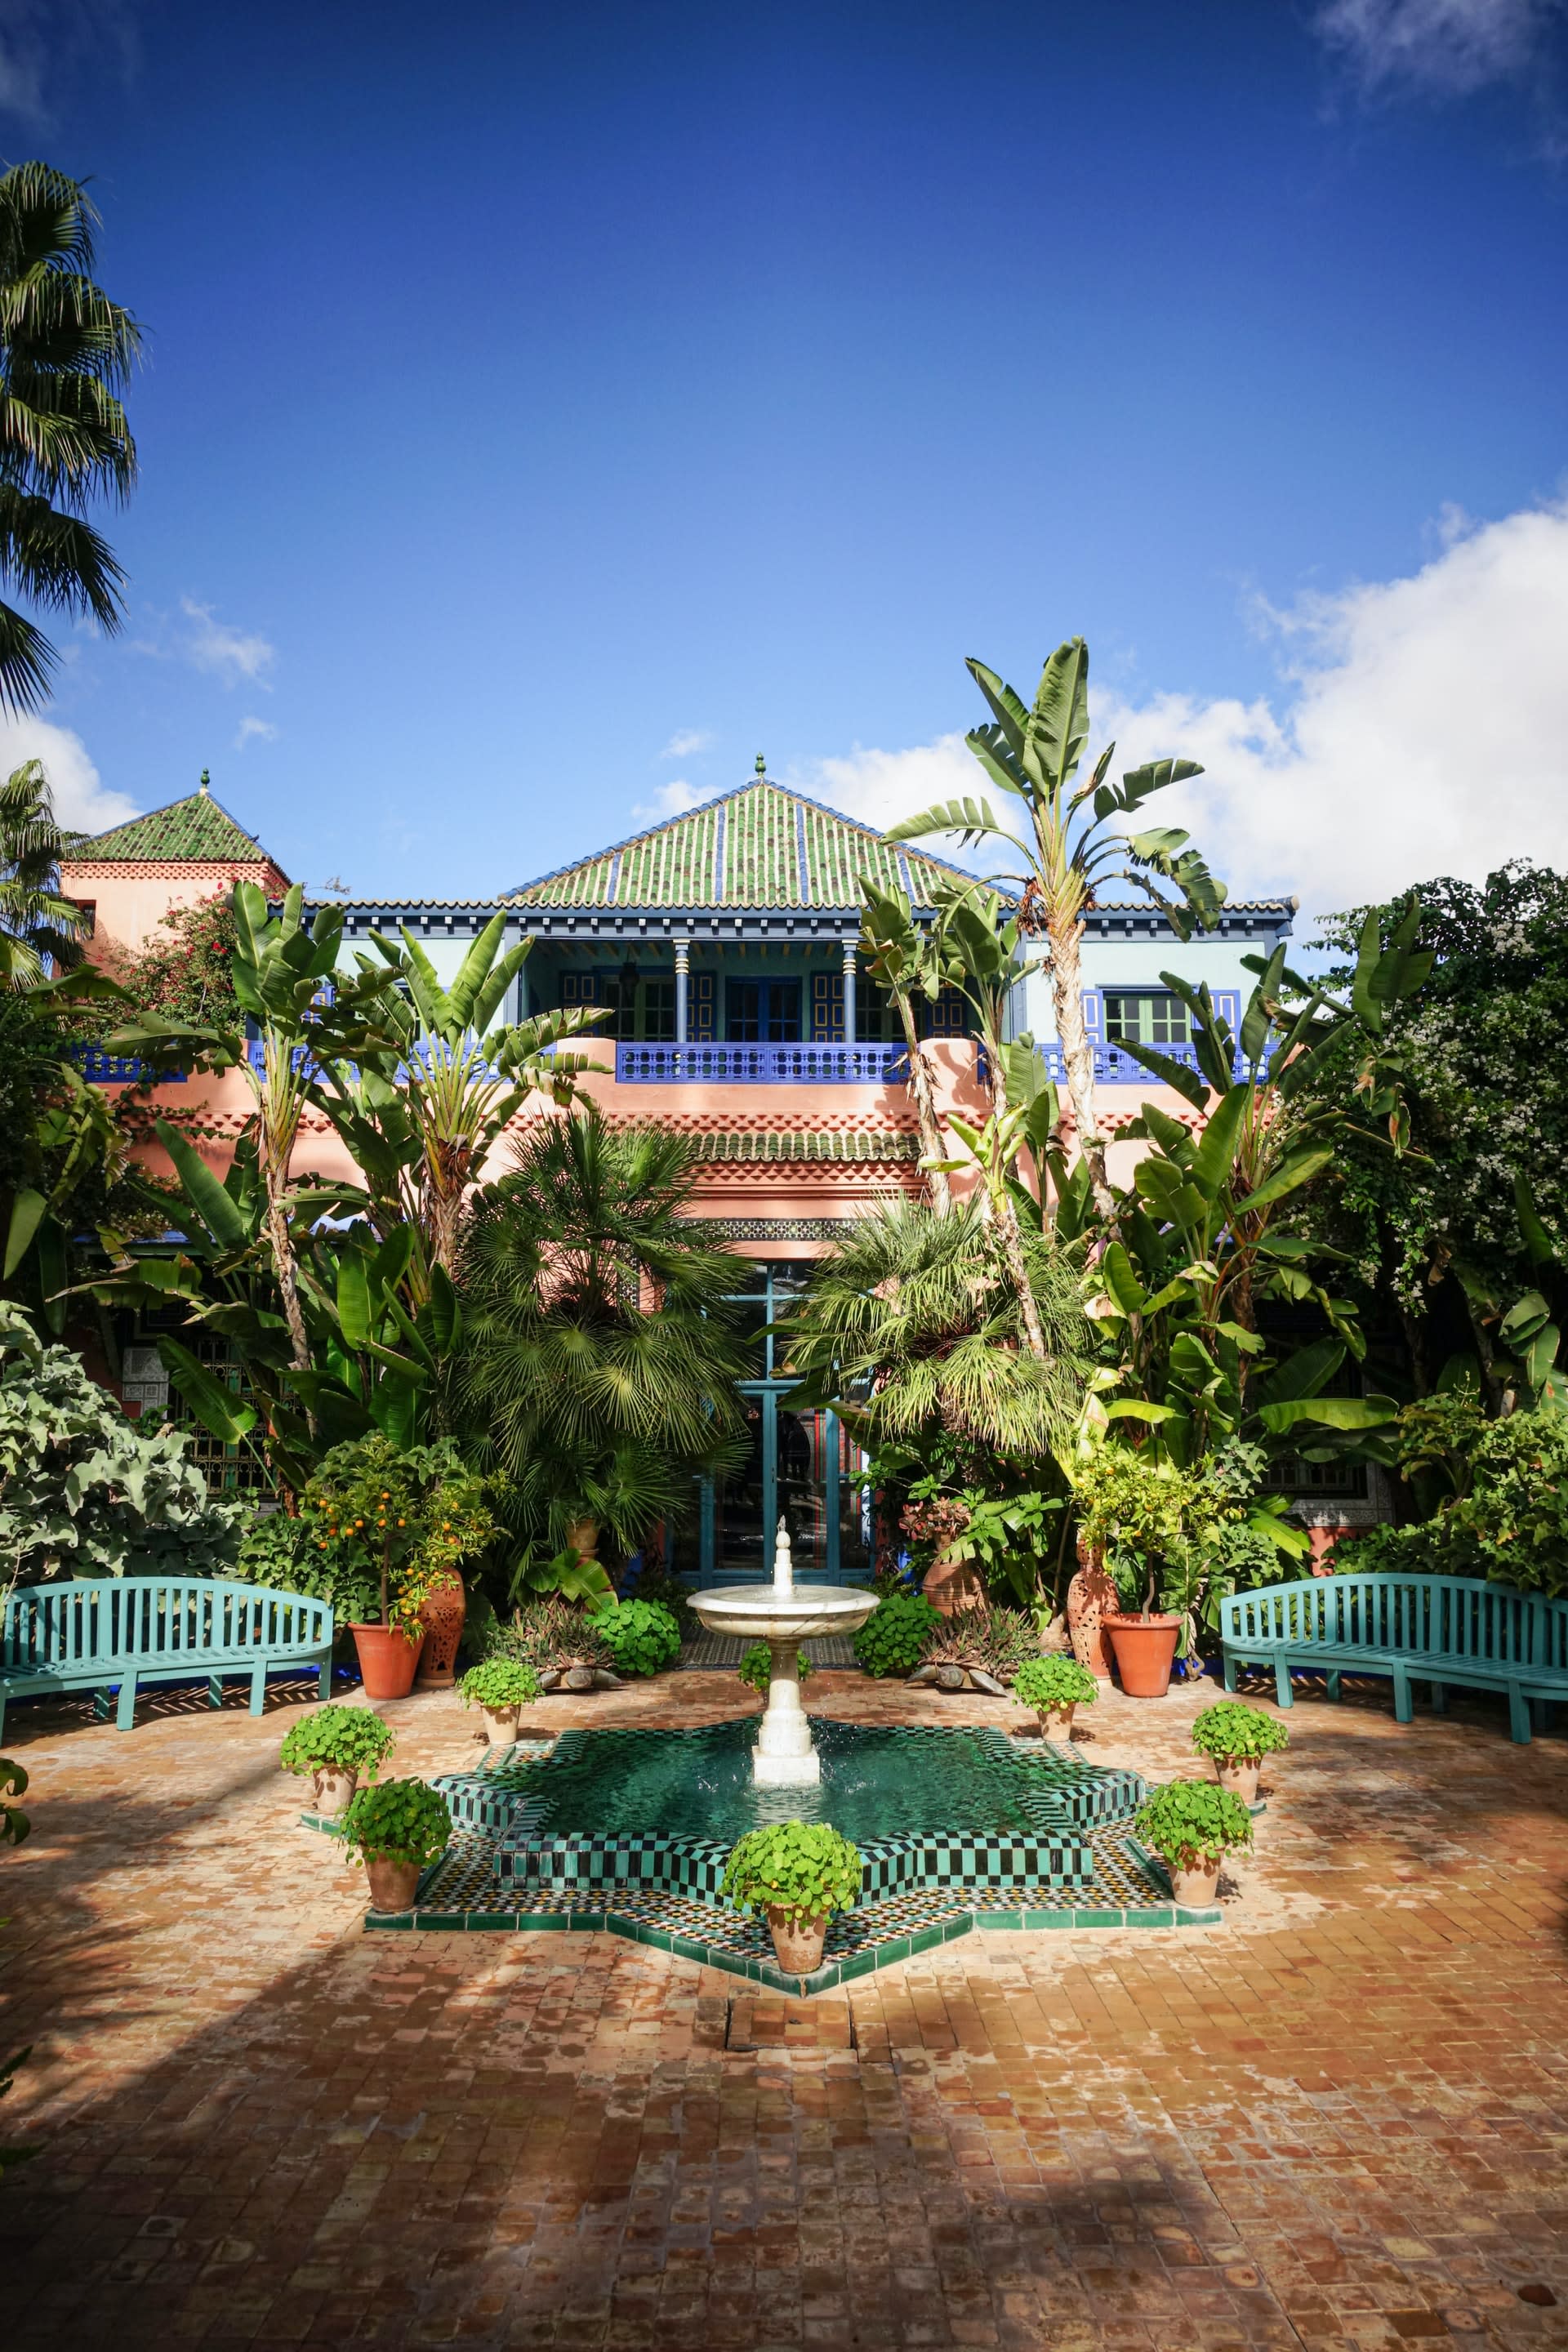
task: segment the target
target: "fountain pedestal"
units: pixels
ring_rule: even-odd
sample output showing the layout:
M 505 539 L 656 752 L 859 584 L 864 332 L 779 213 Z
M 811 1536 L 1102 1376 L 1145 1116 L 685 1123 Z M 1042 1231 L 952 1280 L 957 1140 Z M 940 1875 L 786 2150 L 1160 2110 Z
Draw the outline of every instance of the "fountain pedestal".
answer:
M 691 1608 L 708 1631 L 766 1642 L 772 1660 L 768 1697 L 752 1758 L 754 1780 L 763 1786 L 812 1786 L 820 1781 L 820 1761 L 801 1702 L 797 1653 L 800 1640 L 816 1635 L 854 1633 L 878 1605 L 874 1594 L 826 1585 L 795 1586 L 789 1535 L 781 1517 L 775 1540 L 773 1585 L 729 1587 L 693 1595 Z

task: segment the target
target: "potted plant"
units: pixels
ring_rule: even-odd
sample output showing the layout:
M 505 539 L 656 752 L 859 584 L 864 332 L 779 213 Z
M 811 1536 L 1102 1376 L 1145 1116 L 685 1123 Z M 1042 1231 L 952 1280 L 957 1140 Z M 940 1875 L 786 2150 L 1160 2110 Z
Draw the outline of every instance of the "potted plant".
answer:
M 766 1826 L 742 1836 L 729 1855 L 721 1892 L 741 1911 L 762 1911 L 769 1923 L 779 1969 L 788 1974 L 805 1977 L 820 1966 L 828 1917 L 854 1907 L 861 1891 L 864 1866 L 858 1848 L 826 1824 L 793 1821 Z
M 765 1643 L 756 1643 L 744 1653 L 738 1670 L 739 1679 L 765 1699 L 771 1686 L 772 1653 Z M 796 1652 L 798 1681 L 803 1685 L 815 1671 L 803 1652 Z
M 1219 1784 L 1248 1806 L 1256 1802 L 1261 1760 L 1265 1755 L 1285 1749 L 1290 1742 L 1285 1727 L 1259 1710 L 1235 1700 L 1225 1700 L 1204 1710 L 1194 1721 L 1192 1736 L 1193 1748 L 1214 1761 Z
M 279 1762 L 285 1772 L 312 1775 L 312 1806 L 320 1815 L 335 1818 L 346 1811 L 362 1776 L 371 1781 L 396 1742 L 394 1730 L 368 1707 L 331 1703 L 316 1707 L 289 1728 L 282 1742 Z
M 412 1689 L 425 1633 L 422 1613 L 435 1587 L 448 1585 L 458 1559 L 481 1548 L 494 1531 L 478 1479 L 466 1470 L 450 1442 L 401 1449 L 375 1432 L 331 1449 L 301 1496 L 301 1513 L 311 1531 L 309 1538 L 334 1578 L 334 1603 L 353 1636 L 366 1695 L 375 1700 L 405 1697 Z
M 1184 1907 L 1205 1907 L 1215 1903 L 1222 1858 L 1227 1852 L 1249 1845 L 1253 1835 L 1252 1819 L 1243 1802 L 1228 1790 L 1209 1782 L 1180 1780 L 1154 1790 L 1141 1809 L 1134 1822 L 1138 1833 L 1166 1864 L 1176 1903 Z
M 363 1860 L 368 1874 L 372 1908 L 382 1913 L 405 1912 L 413 1906 L 421 1873 L 445 1851 L 451 1835 L 451 1818 L 446 1798 L 420 1779 L 386 1780 L 360 1790 L 350 1805 L 344 1822 L 344 1835 L 356 1858 Z
M 1110 1641 L 1124 1694 L 1135 1697 L 1162 1696 L 1167 1692 L 1184 1617 L 1158 1606 L 1163 1589 L 1184 1572 L 1199 1524 L 1213 1515 L 1201 1478 L 1152 1451 L 1107 1439 L 1071 1466 L 1081 1533 L 1089 1551 L 1101 1553 L 1117 1587 L 1120 1606 L 1102 1614 L 1101 1628 Z
M 1043 1737 L 1049 1741 L 1070 1741 L 1076 1706 L 1095 1704 L 1098 1695 L 1098 1681 L 1093 1673 L 1072 1656 L 1059 1654 L 1029 1659 L 1018 1667 L 1011 1687 L 1016 1700 L 1036 1712 Z
M 461 1680 L 461 1694 L 464 1706 L 479 1706 L 488 1740 L 492 1747 L 510 1746 L 517 1740 L 521 1709 L 540 1696 L 539 1679 L 531 1664 L 497 1654 L 468 1669 Z

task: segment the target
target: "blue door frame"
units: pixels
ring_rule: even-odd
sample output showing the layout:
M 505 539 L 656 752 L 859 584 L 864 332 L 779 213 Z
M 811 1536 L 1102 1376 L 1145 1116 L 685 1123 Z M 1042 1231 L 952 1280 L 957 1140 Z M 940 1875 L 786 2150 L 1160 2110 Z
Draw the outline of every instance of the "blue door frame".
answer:
M 718 1556 L 716 1494 L 711 1481 L 702 1481 L 700 1508 L 700 1583 L 704 1587 L 735 1581 L 742 1583 L 764 1580 L 772 1569 L 772 1536 L 779 1517 L 778 1402 L 795 1383 L 790 1379 L 742 1383 L 740 1392 L 762 1404 L 761 1440 L 762 1494 L 760 1552 L 756 1568 L 721 1564 Z M 845 1572 L 841 1558 L 840 1517 L 842 1496 L 840 1424 L 837 1415 L 823 1412 L 823 1475 L 824 1556 L 821 1564 L 796 1557 L 797 1570 L 823 1581 L 840 1582 Z

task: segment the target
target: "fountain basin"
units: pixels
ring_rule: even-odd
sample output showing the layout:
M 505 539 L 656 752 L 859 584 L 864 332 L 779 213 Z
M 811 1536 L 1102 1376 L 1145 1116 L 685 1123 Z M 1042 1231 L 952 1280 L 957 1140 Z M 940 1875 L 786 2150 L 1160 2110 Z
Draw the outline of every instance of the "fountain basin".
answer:
M 787 1536 L 781 1524 L 773 1586 L 729 1586 L 692 1595 L 691 1606 L 707 1631 L 767 1643 L 772 1655 L 770 1687 L 752 1762 L 758 1785 L 795 1788 L 816 1786 L 820 1779 L 820 1762 L 800 1700 L 797 1644 L 804 1638 L 858 1631 L 878 1606 L 874 1593 L 826 1585 L 794 1585 Z

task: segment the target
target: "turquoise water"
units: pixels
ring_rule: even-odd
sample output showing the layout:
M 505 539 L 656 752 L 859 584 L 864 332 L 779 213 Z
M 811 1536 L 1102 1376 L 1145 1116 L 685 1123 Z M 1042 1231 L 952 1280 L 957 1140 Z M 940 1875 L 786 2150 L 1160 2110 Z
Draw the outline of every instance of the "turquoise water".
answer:
M 729 1843 L 750 1829 L 781 1820 L 825 1821 L 855 1842 L 932 1832 L 1038 1832 L 1020 1800 L 1043 1794 L 1041 1771 L 995 1741 L 961 1728 L 927 1730 L 859 1726 L 813 1717 L 811 1728 L 822 1760 L 822 1782 L 814 1788 L 758 1789 L 752 1780 L 752 1754 L 759 1721 L 753 1715 L 687 1733 L 617 1727 L 564 1736 L 553 1757 L 520 1773 L 527 1795 L 546 1801 L 542 1828 L 552 1835 L 607 1836 L 663 1831 Z

